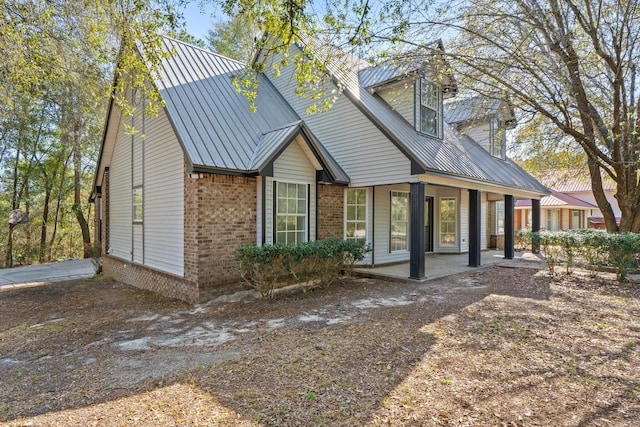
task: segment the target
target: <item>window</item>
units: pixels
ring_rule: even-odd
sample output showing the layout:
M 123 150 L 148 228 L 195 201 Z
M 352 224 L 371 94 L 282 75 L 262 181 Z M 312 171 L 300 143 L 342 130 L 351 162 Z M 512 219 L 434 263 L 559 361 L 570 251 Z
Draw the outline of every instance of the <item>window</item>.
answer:
M 390 252 L 405 250 L 408 250 L 409 241 L 408 237 L 409 229 L 409 193 L 405 192 L 391 191 L 391 206 L 390 237 Z
M 546 217 L 545 226 L 547 231 L 557 231 L 558 229 L 558 215 L 559 211 L 555 209 L 547 209 L 546 212 Z
M 276 188 L 276 243 L 289 244 L 294 244 L 307 241 L 307 185 L 282 182 L 278 182 Z
M 505 205 L 504 201 L 495 201 L 494 204 L 494 213 L 495 213 L 494 217 L 492 234 L 497 235 L 504 235 L 505 215 Z
M 491 121 L 490 132 L 490 153 L 492 156 L 504 159 L 506 158 L 506 144 L 505 129 L 496 118 Z
M 456 198 L 440 198 L 440 246 L 446 246 L 451 247 L 456 246 L 456 231 L 457 225 L 456 216 Z
M 439 86 L 423 79 L 421 79 L 419 89 L 419 112 L 417 119 L 418 125 L 417 129 L 421 132 L 437 137 L 441 137 L 441 126 L 440 122 L 441 118 L 441 99 Z
M 345 240 L 359 240 L 366 241 L 366 189 L 346 189 L 345 218 Z
M 133 222 L 143 222 L 143 187 L 137 187 L 133 189 L 132 205 L 133 211 Z

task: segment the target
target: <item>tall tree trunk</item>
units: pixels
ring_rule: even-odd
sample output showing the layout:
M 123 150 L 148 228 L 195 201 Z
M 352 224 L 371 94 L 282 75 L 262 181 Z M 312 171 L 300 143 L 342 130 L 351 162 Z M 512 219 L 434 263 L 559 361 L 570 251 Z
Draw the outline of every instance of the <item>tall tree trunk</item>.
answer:
M 40 263 L 45 262 L 45 258 L 47 242 L 47 228 L 49 217 L 49 207 L 51 195 L 51 189 L 48 184 L 45 191 L 45 196 L 43 209 L 41 231 L 39 254 L 38 258 Z
M 74 148 L 73 153 L 74 175 L 74 198 L 73 211 L 79 224 L 82 233 L 83 247 L 83 258 L 91 258 L 91 239 L 89 226 L 82 209 L 81 200 L 81 180 L 82 166 L 81 162 L 82 158 L 81 147 L 81 134 L 82 126 L 79 121 L 74 128 Z

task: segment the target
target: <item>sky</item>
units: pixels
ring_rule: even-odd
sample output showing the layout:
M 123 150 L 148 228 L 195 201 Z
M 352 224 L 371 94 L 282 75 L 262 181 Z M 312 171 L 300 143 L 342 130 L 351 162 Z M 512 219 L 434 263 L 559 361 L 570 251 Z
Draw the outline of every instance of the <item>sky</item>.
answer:
M 212 2 L 208 2 L 204 5 L 199 5 L 200 2 L 193 0 L 188 3 L 181 11 L 183 14 L 187 29 L 190 34 L 200 39 L 205 39 L 208 31 L 214 27 L 214 24 L 223 20 L 224 16 L 219 7 Z

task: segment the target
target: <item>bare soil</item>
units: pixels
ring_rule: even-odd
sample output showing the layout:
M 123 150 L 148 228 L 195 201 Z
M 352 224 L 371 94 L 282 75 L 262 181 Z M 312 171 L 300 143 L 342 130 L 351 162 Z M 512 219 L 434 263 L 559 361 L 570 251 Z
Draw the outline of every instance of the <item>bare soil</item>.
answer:
M 81 280 L 25 289 L 0 292 L 0 424 L 12 426 L 204 426 L 217 425 L 240 426 L 358 426 L 362 425 L 429 426 L 637 426 L 640 419 L 640 290 L 638 285 L 616 283 L 608 278 L 592 279 L 580 272 L 554 277 L 535 269 L 494 267 L 420 284 L 399 284 L 367 279 L 351 279 L 325 289 L 284 297 L 274 301 L 252 298 L 244 294 L 194 307 L 106 279 Z

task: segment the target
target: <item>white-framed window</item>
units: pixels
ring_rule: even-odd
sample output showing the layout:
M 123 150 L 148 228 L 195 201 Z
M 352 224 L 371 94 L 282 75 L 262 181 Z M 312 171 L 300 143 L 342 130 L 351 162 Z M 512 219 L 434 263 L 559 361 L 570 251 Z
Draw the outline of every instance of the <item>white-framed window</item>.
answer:
M 360 189 L 348 188 L 345 192 L 345 213 L 344 236 L 345 240 L 361 240 L 365 243 L 367 236 L 367 193 L 366 189 Z
M 454 197 L 442 197 L 439 201 L 440 214 L 439 217 L 439 245 L 445 247 L 453 247 L 457 246 L 457 199 Z
M 495 201 L 494 204 L 494 215 L 493 221 L 492 234 L 497 235 L 504 235 L 505 215 L 505 201 Z
M 391 191 L 390 196 L 390 252 L 401 251 L 409 250 L 409 192 Z
M 548 231 L 557 231 L 559 228 L 559 209 L 546 209 L 545 220 L 545 229 Z
M 132 191 L 132 205 L 133 221 L 139 223 L 143 222 L 143 187 L 134 187 Z
M 490 127 L 490 154 L 495 157 L 503 159 L 507 158 L 506 157 L 506 143 L 505 128 L 498 119 L 492 119 Z
M 421 77 L 419 83 L 416 109 L 417 111 L 416 118 L 417 126 L 417 130 L 426 134 L 437 137 L 441 137 L 442 133 L 442 126 L 441 122 L 442 116 L 442 100 L 440 86 Z
M 288 244 L 295 244 L 307 241 L 308 196 L 308 185 L 304 184 L 285 182 L 276 182 L 276 189 L 275 243 Z

